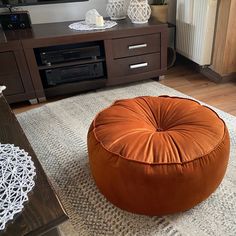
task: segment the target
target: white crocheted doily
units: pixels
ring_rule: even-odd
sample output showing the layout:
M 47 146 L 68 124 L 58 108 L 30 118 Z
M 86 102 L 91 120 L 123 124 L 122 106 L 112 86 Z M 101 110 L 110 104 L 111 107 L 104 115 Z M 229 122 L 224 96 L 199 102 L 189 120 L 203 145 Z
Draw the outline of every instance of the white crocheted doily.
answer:
M 95 25 L 89 25 L 85 23 L 87 22 L 83 21 L 82 21 L 70 24 L 69 27 L 71 29 L 82 31 L 85 31 L 98 30 L 111 28 L 117 25 L 118 24 L 114 21 L 104 20 L 104 25 L 103 27 L 99 27 Z
M 35 184 L 33 179 L 36 174 L 35 167 L 33 162 L 27 152 L 11 144 L 0 144 L 0 230 L 4 229 L 7 222 L 13 219 L 14 215 L 22 211 L 24 202 L 28 201 L 28 197 L 27 194 L 31 191 Z

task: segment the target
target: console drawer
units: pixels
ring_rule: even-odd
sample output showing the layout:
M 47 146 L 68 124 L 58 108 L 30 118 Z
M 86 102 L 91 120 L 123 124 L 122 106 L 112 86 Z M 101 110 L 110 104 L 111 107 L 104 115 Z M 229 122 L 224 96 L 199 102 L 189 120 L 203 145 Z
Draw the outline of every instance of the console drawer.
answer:
M 130 37 L 118 39 L 113 39 L 112 42 L 113 54 L 113 58 L 118 58 L 127 57 L 151 53 L 160 52 L 160 35 L 159 33 L 157 34 L 153 34 L 140 36 Z
M 153 53 L 153 54 L 131 57 L 120 59 L 115 60 L 112 66 L 112 76 L 117 77 L 138 74 L 160 69 L 160 53 Z

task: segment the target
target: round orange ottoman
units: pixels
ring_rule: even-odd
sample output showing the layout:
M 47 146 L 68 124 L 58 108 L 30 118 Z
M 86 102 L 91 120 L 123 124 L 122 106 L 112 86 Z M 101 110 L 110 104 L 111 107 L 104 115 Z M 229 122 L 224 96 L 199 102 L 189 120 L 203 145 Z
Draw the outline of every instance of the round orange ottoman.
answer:
M 220 183 L 225 173 L 228 161 L 230 144 L 227 128 L 223 120 L 212 110 L 192 100 L 183 98 L 163 96 L 157 97 L 150 97 L 149 96 L 116 101 L 113 105 L 99 113 L 91 124 L 88 134 L 88 148 L 91 171 L 97 185 L 102 194 L 112 203 L 122 209 L 135 213 L 150 215 L 161 215 L 183 211 L 191 208 L 205 199 L 214 191 Z

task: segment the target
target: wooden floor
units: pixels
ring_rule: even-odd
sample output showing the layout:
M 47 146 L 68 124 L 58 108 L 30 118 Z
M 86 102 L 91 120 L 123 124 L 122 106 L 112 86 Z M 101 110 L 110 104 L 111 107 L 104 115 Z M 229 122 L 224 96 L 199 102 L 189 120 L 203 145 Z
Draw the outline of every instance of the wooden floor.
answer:
M 168 72 L 164 79 L 160 81 L 160 83 L 184 93 L 193 97 L 208 104 L 216 107 L 224 111 L 236 116 L 236 81 L 232 82 L 218 84 L 210 81 L 202 75 L 194 70 L 194 69 L 190 64 L 182 62 L 181 63 L 171 68 Z M 20 104 L 12 106 L 15 113 L 23 112 L 43 105 L 44 104 L 31 105 L 23 104 Z M 55 99 L 47 101 L 48 102 L 55 101 Z
M 172 68 L 168 72 L 168 74 L 164 80 L 160 81 L 160 83 L 177 90 L 192 97 L 208 104 L 216 107 L 224 111 L 236 116 L 236 80 L 232 82 L 222 83 L 218 83 L 212 82 L 202 75 L 194 70 L 191 66 L 187 65 L 180 64 Z

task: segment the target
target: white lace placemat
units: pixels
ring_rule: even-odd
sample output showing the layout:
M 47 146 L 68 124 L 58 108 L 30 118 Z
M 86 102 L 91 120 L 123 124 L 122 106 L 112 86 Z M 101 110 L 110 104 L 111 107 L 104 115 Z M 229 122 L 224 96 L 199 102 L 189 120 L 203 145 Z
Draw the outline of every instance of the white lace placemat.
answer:
M 0 230 L 4 229 L 7 222 L 13 219 L 14 215 L 22 211 L 24 202 L 28 201 L 28 197 L 27 194 L 31 191 L 35 184 L 33 179 L 36 174 L 35 167 L 33 162 L 27 152 L 22 149 L 11 144 L 0 144 Z
M 118 24 L 114 21 L 104 20 L 104 25 L 103 27 L 99 27 L 95 25 L 90 25 L 86 24 L 86 22 L 85 21 L 81 21 L 70 24 L 69 27 L 71 29 L 82 31 L 84 31 L 99 30 L 111 28 L 117 25 Z

